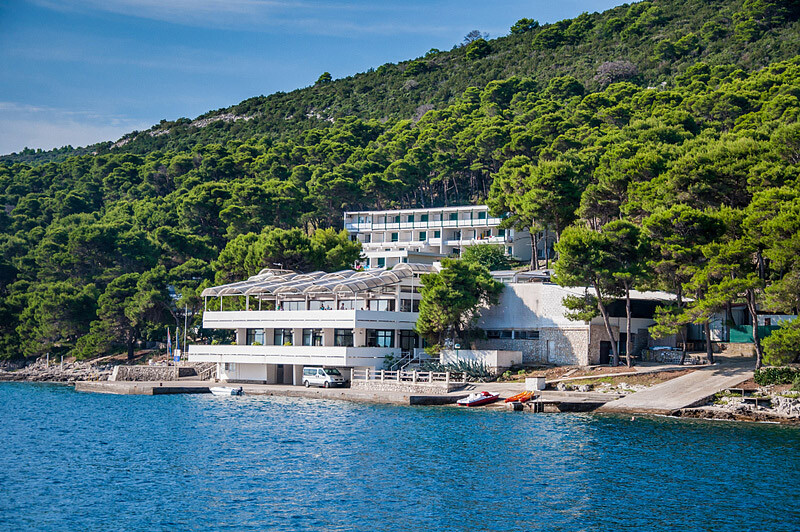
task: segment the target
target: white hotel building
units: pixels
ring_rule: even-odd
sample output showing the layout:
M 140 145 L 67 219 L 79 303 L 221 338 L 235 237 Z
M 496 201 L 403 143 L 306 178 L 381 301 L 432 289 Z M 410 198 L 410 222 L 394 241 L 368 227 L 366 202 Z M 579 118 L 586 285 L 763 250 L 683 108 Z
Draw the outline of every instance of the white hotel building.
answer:
M 492 244 L 502 246 L 507 255 L 523 261 L 529 261 L 531 257 L 531 237 L 528 231 L 500 228 L 502 218 L 491 217 L 487 205 L 377 211 L 353 211 L 344 213 L 344 227 L 353 239 L 361 242 L 366 260 L 363 266 L 367 268 L 389 268 L 400 263 L 431 263 L 444 257 L 458 256 L 465 247 L 477 244 Z
M 217 362 L 220 380 L 272 383 L 302 384 L 302 366 L 321 365 L 347 370 L 355 368 L 383 368 L 386 359 L 409 359 L 422 344 L 414 329 L 418 315 L 420 275 L 434 271 L 433 265 L 415 264 L 400 264 L 390 270 L 342 271 L 333 273 L 317 272 L 302 274 L 290 271 L 266 269 L 245 281 L 209 288 L 202 293 L 207 309 L 210 298 L 219 301 L 220 310 L 205 310 L 203 317 L 203 328 L 235 330 L 235 345 L 189 345 L 189 362 Z M 236 306 L 250 310 L 225 310 Z

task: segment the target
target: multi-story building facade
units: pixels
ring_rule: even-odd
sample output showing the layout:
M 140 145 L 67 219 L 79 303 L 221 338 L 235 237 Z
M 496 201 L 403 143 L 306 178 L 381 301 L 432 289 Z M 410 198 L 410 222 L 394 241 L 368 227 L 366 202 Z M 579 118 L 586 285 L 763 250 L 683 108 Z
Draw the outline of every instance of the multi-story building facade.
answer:
M 377 211 L 353 211 L 344 213 L 344 227 L 354 240 L 361 242 L 366 261 L 363 265 L 367 268 L 389 268 L 400 263 L 431 263 L 444 257 L 459 256 L 465 247 L 477 244 L 492 244 L 502 246 L 507 255 L 523 261 L 529 261 L 531 257 L 531 238 L 528 231 L 500 228 L 502 218 L 491 217 L 487 205 Z
M 203 291 L 206 307 L 203 317 L 203 328 L 234 330 L 235 345 L 190 345 L 189 360 L 196 362 L 214 362 L 218 364 L 218 374 L 222 380 L 300 384 L 303 366 L 322 365 L 347 370 L 355 368 L 382 368 L 386 360 L 409 359 L 422 344 L 414 330 L 419 310 L 419 275 L 434 271 L 433 265 L 399 264 L 389 271 L 383 270 L 299 273 L 267 269 L 245 281 L 209 288 Z M 209 309 L 209 301 L 215 301 L 216 310 Z

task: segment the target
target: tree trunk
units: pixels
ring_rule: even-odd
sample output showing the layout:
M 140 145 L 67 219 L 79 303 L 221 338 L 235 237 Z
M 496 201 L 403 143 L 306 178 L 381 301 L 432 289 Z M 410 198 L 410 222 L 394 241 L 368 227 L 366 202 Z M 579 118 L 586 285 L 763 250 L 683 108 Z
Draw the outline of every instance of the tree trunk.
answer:
M 748 289 L 745 295 L 748 308 L 751 317 L 752 327 L 752 336 L 756 352 L 756 369 L 760 369 L 762 366 L 763 355 L 758 332 L 758 320 L 755 296 L 755 293 L 753 289 Z
M 612 347 L 612 364 L 615 368 L 619 363 L 619 354 L 617 344 L 614 339 L 608 314 L 604 304 L 603 304 L 600 292 L 596 284 L 594 286 L 598 302 L 598 309 L 600 312 L 603 319 L 607 334 Z
M 549 231 L 548 227 L 545 227 L 544 232 L 544 238 L 545 242 L 544 247 L 546 266 L 546 269 L 550 269 L 549 245 Z
M 706 352 L 707 358 L 710 364 L 714 364 L 714 359 L 711 341 L 710 325 L 710 321 L 706 320 L 703 325 L 704 329 L 705 342 Z
M 632 367 L 632 352 L 631 329 L 631 312 L 630 291 L 630 287 L 626 287 L 626 364 L 628 368 Z
M 131 338 L 127 340 L 127 360 L 131 362 L 134 358 L 134 352 L 135 340 Z
M 531 267 L 534 271 L 539 269 L 538 248 L 538 231 L 532 226 L 530 230 L 532 244 L 532 248 Z

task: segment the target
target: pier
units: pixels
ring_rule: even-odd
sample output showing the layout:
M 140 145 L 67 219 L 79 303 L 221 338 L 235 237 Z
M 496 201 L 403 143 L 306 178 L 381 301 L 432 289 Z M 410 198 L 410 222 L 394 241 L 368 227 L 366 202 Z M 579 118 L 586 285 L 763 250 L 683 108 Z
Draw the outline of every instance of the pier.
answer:
M 310 388 L 288 385 L 233 383 L 226 384 L 209 381 L 178 380 L 172 381 L 133 382 L 129 381 L 79 381 L 75 383 L 75 391 L 127 395 L 210 394 L 210 387 L 227 385 L 241 387 L 246 395 L 279 396 L 318 399 L 346 400 L 360 402 L 405 405 L 450 405 L 476 391 L 485 390 L 500 393 L 502 399 L 520 392 L 522 388 L 519 383 L 469 383 L 457 390 L 440 393 L 386 390 L 375 390 L 356 388 Z M 618 399 L 619 395 L 611 393 L 542 391 L 535 400 L 527 403 L 523 412 L 585 412 L 594 410 L 606 403 Z M 508 404 L 501 401 L 481 408 L 508 409 Z

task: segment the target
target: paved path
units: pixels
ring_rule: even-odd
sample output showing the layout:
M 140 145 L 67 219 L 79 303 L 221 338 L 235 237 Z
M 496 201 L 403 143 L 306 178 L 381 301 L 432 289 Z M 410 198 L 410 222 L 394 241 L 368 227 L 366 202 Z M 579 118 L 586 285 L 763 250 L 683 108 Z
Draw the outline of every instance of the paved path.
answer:
M 689 374 L 670 380 L 647 389 L 608 403 L 599 408 L 599 412 L 647 413 L 661 414 L 670 414 L 683 408 L 688 408 L 704 404 L 708 398 L 721 391 L 738 385 L 753 376 L 750 364 L 724 364 L 699 369 Z

